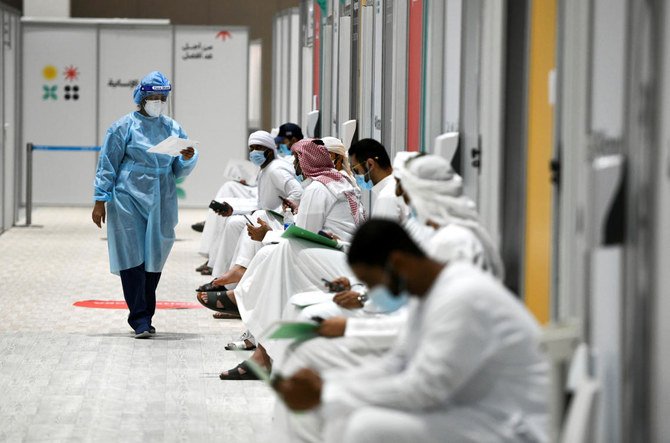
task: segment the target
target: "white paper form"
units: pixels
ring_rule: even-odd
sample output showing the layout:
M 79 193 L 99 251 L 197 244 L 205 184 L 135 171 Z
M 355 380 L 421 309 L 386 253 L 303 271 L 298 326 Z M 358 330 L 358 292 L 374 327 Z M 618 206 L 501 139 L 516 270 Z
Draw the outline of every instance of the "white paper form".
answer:
M 198 145 L 197 141 L 186 139 L 182 139 L 176 136 L 172 135 L 167 138 L 158 144 L 154 146 L 146 151 L 159 154 L 165 154 L 170 155 L 175 157 L 181 155 L 180 151 L 189 147 L 194 147 Z

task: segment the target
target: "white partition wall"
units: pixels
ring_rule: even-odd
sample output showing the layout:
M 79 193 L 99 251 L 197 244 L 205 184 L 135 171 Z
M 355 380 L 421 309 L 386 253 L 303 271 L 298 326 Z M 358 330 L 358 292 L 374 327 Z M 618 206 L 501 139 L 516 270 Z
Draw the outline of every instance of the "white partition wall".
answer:
M 89 25 L 63 26 L 59 25 L 45 26 L 31 23 L 23 23 L 23 145 L 29 142 L 42 145 L 93 146 L 98 144 L 96 112 L 97 68 L 97 27 Z M 97 155 L 93 152 L 69 152 L 35 151 L 33 163 L 34 204 L 91 204 L 93 197 L 92 187 Z
M 99 67 L 98 134 L 97 139 L 101 144 L 109 125 L 122 116 L 137 109 L 132 99 L 132 93 L 135 86 L 147 73 L 157 70 L 163 72 L 171 81 L 173 77 L 172 66 L 172 28 L 163 26 L 145 27 L 126 27 L 121 33 L 118 27 L 104 26 L 100 28 L 99 43 Z
M 200 142 L 201 161 L 193 173 L 180 184 L 180 203 L 190 206 L 204 207 L 220 184 L 222 169 L 228 159 L 244 159 L 248 127 L 248 84 L 249 44 L 247 28 L 212 26 L 172 26 L 164 21 L 120 21 L 76 20 L 57 22 L 28 20 L 23 25 L 23 53 L 31 56 L 23 56 L 23 120 L 22 143 L 57 146 L 97 146 L 102 143 L 107 129 L 115 120 L 136 109 L 132 96 L 132 89 L 142 77 L 155 69 L 166 74 L 173 84 L 170 113 L 180 123 L 191 138 Z M 94 152 L 70 152 L 36 151 L 34 155 L 34 204 L 71 205 L 91 205 L 92 187 L 97 158 Z
M 197 27 L 177 26 L 175 30 L 175 53 L 173 101 L 176 119 L 191 138 L 200 142 L 200 160 L 198 166 L 182 185 L 186 194 L 184 204 L 205 207 L 220 184 L 225 162 L 230 159 L 246 159 L 247 124 L 248 56 L 248 33 L 246 28 Z
M 250 130 L 261 127 L 262 113 L 262 41 L 260 39 L 250 42 L 249 49 L 249 96 L 248 125 Z
M 274 17 L 273 28 L 273 81 L 272 126 L 276 127 L 289 121 L 299 123 L 303 117 L 301 78 L 303 71 L 301 63 L 302 56 L 300 30 L 300 8 L 292 8 L 280 12 Z

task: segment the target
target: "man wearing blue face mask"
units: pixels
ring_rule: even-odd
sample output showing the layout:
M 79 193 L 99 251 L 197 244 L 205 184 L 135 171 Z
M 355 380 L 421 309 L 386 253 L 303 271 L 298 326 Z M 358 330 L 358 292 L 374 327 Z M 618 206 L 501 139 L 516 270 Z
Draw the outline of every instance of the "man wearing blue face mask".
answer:
M 411 294 L 418 301 L 411 309 L 407 326 L 393 350 L 380 362 L 350 370 L 319 373 L 305 368 L 273 385 L 289 408 L 299 412 L 318 407 L 325 424 L 321 441 L 369 442 L 373 441 L 418 443 L 448 440 L 462 442 L 548 442 L 548 364 L 539 347 L 540 328 L 536 321 L 519 301 L 494 278 L 466 261 L 445 265 L 427 257 L 398 224 L 383 220 L 372 220 L 360 227 L 352 242 L 347 260 L 356 276 L 374 290 L 370 292 L 381 300 Z
M 352 144 L 348 152 L 352 171 L 361 190 L 372 190 L 371 207 L 371 218 L 385 218 L 400 222 L 403 214 L 403 203 L 395 196 L 395 180 L 393 176 L 393 170 L 390 159 L 383 145 L 374 139 L 364 139 Z

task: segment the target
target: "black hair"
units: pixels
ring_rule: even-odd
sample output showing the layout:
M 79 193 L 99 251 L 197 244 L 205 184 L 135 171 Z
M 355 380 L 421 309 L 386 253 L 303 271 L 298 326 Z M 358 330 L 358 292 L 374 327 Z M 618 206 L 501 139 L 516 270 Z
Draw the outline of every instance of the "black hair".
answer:
M 360 264 L 364 264 L 383 267 L 387 264 L 390 254 L 395 251 L 404 252 L 424 259 L 426 255 L 399 224 L 391 220 L 373 218 L 360 226 L 356 232 L 350 246 L 348 257 L 348 261 L 349 265 Z
M 358 141 L 352 144 L 348 151 L 349 156 L 355 156 L 357 161 L 361 163 L 371 159 L 375 160 L 378 165 L 385 169 L 391 167 L 391 162 L 384 146 L 379 142 L 371 138 L 367 138 Z

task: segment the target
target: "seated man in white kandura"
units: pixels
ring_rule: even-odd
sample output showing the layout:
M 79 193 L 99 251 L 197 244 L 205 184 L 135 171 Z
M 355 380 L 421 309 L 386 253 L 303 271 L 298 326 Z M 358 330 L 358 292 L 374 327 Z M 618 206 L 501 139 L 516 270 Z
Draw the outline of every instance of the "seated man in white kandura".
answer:
M 282 197 L 297 204 L 302 197 L 303 189 L 297 179 L 291 166 L 285 162 L 276 158 L 276 146 L 273 138 L 267 131 L 256 131 L 249 136 L 250 160 L 261 167 L 257 180 L 258 186 L 258 207 L 263 210 L 254 212 L 253 217 L 277 229 L 281 224 L 265 211 L 270 210 L 280 210 Z M 226 307 L 224 298 L 214 296 L 209 299 L 207 291 L 226 291 L 225 284 L 238 281 L 254 254 L 260 247 L 260 243 L 249 238 L 247 220 L 241 215 L 233 215 L 233 207 L 224 215 L 227 220 L 219 239 L 220 243 L 215 258 L 210 254 L 210 264 L 214 270 L 213 275 L 220 277 L 198 288 L 197 298 L 203 304 L 215 310 L 220 310 Z
M 229 298 L 237 304 L 243 321 L 252 334 L 257 337 L 269 323 L 280 318 L 287 296 L 282 295 L 308 290 L 323 277 L 334 277 L 341 274 L 346 262 L 339 267 L 338 262 L 332 263 L 327 260 L 316 262 L 303 262 L 300 252 L 305 249 L 317 248 L 324 251 L 329 249 L 306 241 L 292 239 L 264 247 L 251 263 L 248 270 L 234 291 L 228 291 Z M 328 153 L 321 140 L 302 140 L 292 147 L 295 159 L 294 165 L 298 174 L 302 174 L 312 181 L 305 189 L 302 201 L 297 209 L 296 225 L 313 232 L 326 231 L 347 242 L 356 228 L 364 219 L 365 215 L 358 193 L 349 181 L 336 171 Z M 221 379 L 254 379 L 244 362 L 235 368 L 220 374 Z M 269 368 L 271 362 L 264 349 L 259 346 L 252 357 L 258 363 Z M 312 271 L 308 273 L 300 273 L 298 278 L 285 271 L 285 266 Z M 263 239 L 271 229 L 267 228 L 257 239 Z
M 539 347 L 541 331 L 537 322 L 521 303 L 498 281 L 471 264 L 462 261 L 445 265 L 428 258 L 397 223 L 384 220 L 370 220 L 357 231 L 348 254 L 348 261 L 357 277 L 372 288 L 370 297 L 411 297 L 417 299 L 403 333 L 393 349 L 382 361 L 349 370 L 315 371 L 306 367 L 289 378 L 277 380 L 273 385 L 288 407 L 297 411 L 315 409 L 324 416 L 323 440 L 327 442 L 431 443 L 436 441 L 463 442 L 544 442 L 548 440 L 548 364 Z
M 405 155 L 394 160 L 394 176 L 405 177 L 414 192 L 415 199 L 410 199 L 406 190 L 399 185 L 396 189 L 422 221 L 431 225 L 432 236 L 416 235 L 415 226 L 407 221 L 417 222 L 415 216 L 403 223 L 403 227 L 410 236 L 429 257 L 443 264 L 466 261 L 488 271 L 500 279 L 503 273 L 501 260 L 487 233 L 479 224 L 474 203 L 462 193 L 462 178 L 454 173 L 447 160 L 437 156 L 415 154 L 411 157 Z M 307 341 L 296 347 L 286 361 L 273 367 L 282 375 L 291 375 L 301 367 L 309 367 L 318 371 L 337 368 L 351 368 L 382 358 L 397 337 L 407 318 L 407 306 L 390 312 L 383 312 L 371 299 L 360 304 L 361 294 L 350 290 L 336 295 L 334 301 L 313 305 L 296 312 L 294 307 L 287 305 L 283 319 L 297 318 L 303 320 L 315 317 L 325 318 L 318 331 L 321 337 Z M 320 415 L 315 413 L 287 414 L 280 401 L 276 409 L 276 422 L 279 430 L 286 435 L 287 441 L 320 441 Z M 429 205 L 422 204 L 425 198 L 437 204 Z M 342 278 L 338 280 L 347 285 L 348 279 Z M 423 189 L 425 193 L 416 193 L 417 188 Z M 438 231 L 433 227 L 442 226 Z M 435 209 L 438 202 L 440 209 Z
M 256 179 L 259 171 L 258 167 L 247 160 L 229 160 L 224 169 L 224 182 L 215 195 L 214 200 L 220 203 L 232 199 L 252 202 L 257 202 L 258 197 Z M 213 270 L 209 263 L 210 252 L 215 257 L 218 243 L 216 240 L 222 231 L 228 219 L 221 216 L 212 209 L 208 209 L 205 221 L 191 226 L 196 230 L 200 230 L 202 234 L 198 253 L 209 259 L 195 270 L 203 275 L 211 275 Z

